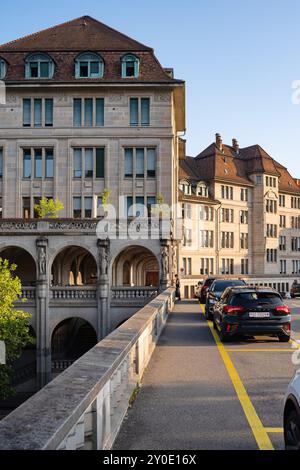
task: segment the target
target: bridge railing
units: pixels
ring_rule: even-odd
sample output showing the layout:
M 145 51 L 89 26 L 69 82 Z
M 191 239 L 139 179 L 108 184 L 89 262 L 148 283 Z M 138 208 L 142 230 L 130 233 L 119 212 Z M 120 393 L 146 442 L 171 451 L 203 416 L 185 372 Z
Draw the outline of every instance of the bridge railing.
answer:
M 96 450 L 111 449 L 127 411 L 130 400 L 148 364 L 157 342 L 167 320 L 168 313 L 173 310 L 175 291 L 170 288 L 151 302 L 77 361 L 58 377 L 0 422 L 0 450 Z

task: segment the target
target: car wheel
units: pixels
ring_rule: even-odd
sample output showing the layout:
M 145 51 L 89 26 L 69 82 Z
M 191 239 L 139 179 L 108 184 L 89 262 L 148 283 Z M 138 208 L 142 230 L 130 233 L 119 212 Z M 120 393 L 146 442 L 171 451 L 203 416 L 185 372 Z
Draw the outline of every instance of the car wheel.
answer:
M 221 328 L 219 332 L 219 335 L 221 342 L 225 343 L 226 342 L 229 340 L 229 337 L 227 333 L 226 334 L 226 330 L 227 324 L 226 323 L 222 323 L 221 326 Z
M 284 424 L 284 430 L 285 446 L 286 450 L 300 450 L 300 419 L 298 414 L 296 410 L 292 409 L 288 414 Z
M 207 320 L 211 320 L 212 318 L 212 316 L 210 312 L 208 307 L 206 305 L 205 310 L 205 317 Z
M 290 335 L 283 334 L 279 334 L 281 335 L 278 335 L 278 338 L 280 342 L 289 342 L 290 340 Z

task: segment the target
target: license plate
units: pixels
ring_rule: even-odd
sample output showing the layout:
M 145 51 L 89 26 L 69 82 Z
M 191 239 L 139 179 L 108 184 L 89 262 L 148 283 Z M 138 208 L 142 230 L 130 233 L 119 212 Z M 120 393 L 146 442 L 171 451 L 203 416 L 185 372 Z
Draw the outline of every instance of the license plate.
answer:
M 270 318 L 270 312 L 249 312 L 249 317 L 252 318 Z

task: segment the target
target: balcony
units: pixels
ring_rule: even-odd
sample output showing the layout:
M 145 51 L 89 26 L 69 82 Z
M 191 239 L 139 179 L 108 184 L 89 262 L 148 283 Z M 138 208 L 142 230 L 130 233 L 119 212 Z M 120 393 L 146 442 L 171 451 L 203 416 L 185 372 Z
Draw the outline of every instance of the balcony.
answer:
M 111 287 L 111 306 L 122 306 L 126 305 L 142 307 L 149 303 L 149 302 L 159 295 L 159 289 L 156 287 Z

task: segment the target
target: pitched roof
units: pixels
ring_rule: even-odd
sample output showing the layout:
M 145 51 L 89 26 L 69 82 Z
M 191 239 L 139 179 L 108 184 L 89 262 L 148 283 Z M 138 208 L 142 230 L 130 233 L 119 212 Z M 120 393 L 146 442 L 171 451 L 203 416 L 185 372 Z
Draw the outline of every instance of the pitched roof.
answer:
M 83 16 L 81 17 L 17 39 L 0 46 L 0 51 L 13 52 L 13 51 L 24 52 L 36 51 L 38 46 L 38 51 L 79 51 L 93 49 L 114 51 L 151 51 L 152 49 L 136 41 L 89 16 Z
M 206 181 L 221 180 L 234 184 L 254 185 L 250 177 L 253 173 L 264 173 L 268 175 L 273 175 L 279 177 L 279 191 L 288 192 L 294 194 L 300 194 L 300 181 L 292 177 L 286 168 L 275 160 L 259 145 L 255 145 L 240 149 L 238 155 L 235 151 L 233 147 L 224 144 L 221 151 L 216 143 L 212 143 L 195 158 L 188 157 L 184 160 L 180 160 L 180 166 L 179 177 L 191 180 L 202 180 Z
M 78 83 L 78 79 L 74 77 L 75 60 L 78 55 L 84 51 L 99 53 L 105 63 L 105 70 L 103 78 L 89 78 L 79 79 L 81 84 L 87 82 L 96 83 L 153 83 L 180 84 L 184 82 L 172 78 L 161 65 L 155 55 L 153 49 L 136 41 L 89 16 L 84 16 L 76 19 L 15 40 L 0 46 L 0 57 L 8 63 L 7 73 L 4 79 L 5 83 L 24 82 L 28 83 L 69 82 Z M 47 52 L 55 64 L 55 71 L 52 79 L 24 79 L 24 66 L 27 55 L 33 52 Z M 136 54 L 140 61 L 140 72 L 137 78 L 121 78 L 121 59 L 127 52 Z

